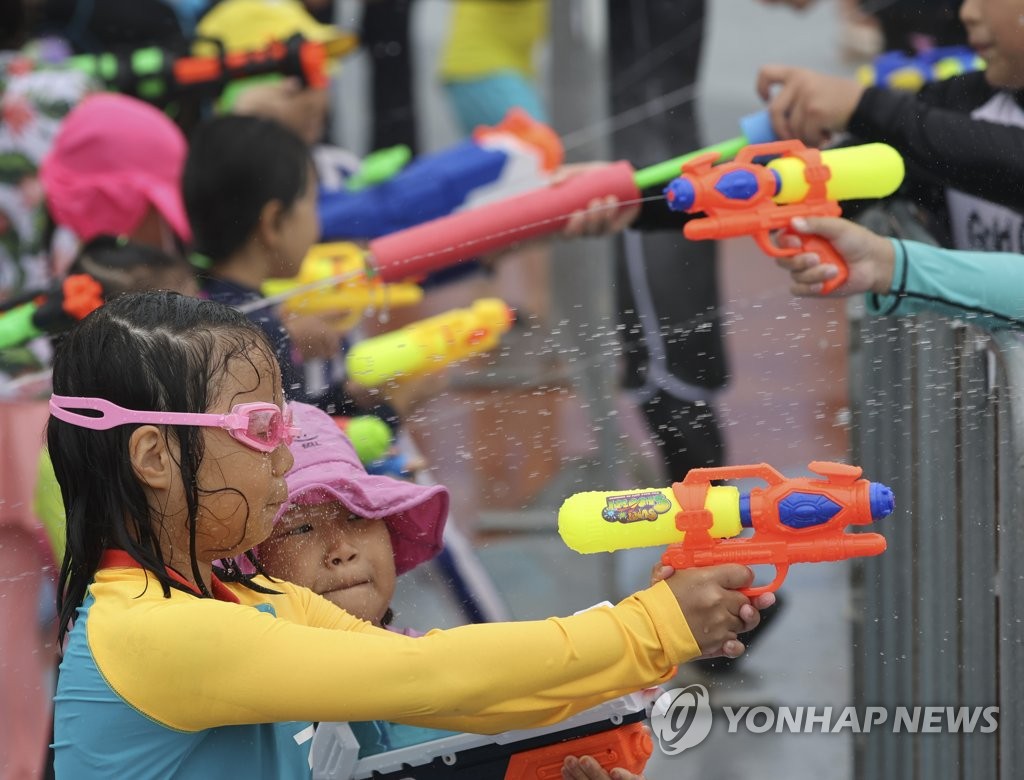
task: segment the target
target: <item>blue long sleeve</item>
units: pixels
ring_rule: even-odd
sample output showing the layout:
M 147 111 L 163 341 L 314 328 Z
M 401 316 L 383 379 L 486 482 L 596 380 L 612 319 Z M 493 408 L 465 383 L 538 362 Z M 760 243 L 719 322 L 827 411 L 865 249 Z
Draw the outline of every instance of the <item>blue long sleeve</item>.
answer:
M 1017 254 L 951 250 L 911 241 L 893 240 L 895 251 L 895 263 L 891 293 L 885 296 L 867 295 L 867 310 L 874 315 L 910 315 L 927 310 L 967 319 L 976 326 L 988 329 L 1024 326 L 1024 255 Z

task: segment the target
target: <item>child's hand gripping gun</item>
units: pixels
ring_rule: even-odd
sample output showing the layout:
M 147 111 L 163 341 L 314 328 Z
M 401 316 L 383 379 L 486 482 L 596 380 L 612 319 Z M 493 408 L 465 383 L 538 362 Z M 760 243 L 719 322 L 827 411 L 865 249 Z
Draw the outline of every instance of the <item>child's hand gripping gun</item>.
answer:
M 0 313 L 0 349 L 7 349 L 18 346 L 44 334 L 54 335 L 66 330 L 104 303 L 104 291 L 101 283 L 88 274 L 71 274 L 56 285 L 51 291 L 37 295 L 30 300 L 15 305 Z
M 356 343 L 346 355 L 347 374 L 352 380 L 367 387 L 373 387 L 389 381 L 425 375 L 442 369 L 464 358 L 491 350 L 498 345 L 501 336 L 509 330 L 514 321 L 513 311 L 499 298 L 478 299 L 469 309 L 457 309 L 414 323 L 392 332 Z
M 411 283 L 385 283 L 368 273 L 364 250 L 353 243 L 336 242 L 314 245 L 303 261 L 298 276 L 292 279 L 270 279 L 263 284 L 262 291 L 267 297 L 280 298 L 285 311 L 294 314 L 348 314 L 345 325 L 350 327 L 356 324 L 364 311 L 369 308 L 386 309 L 413 305 L 422 301 L 423 293 L 419 286 Z
M 913 92 L 917 92 L 927 83 L 944 80 L 956 76 L 985 69 L 986 63 L 969 46 L 938 47 L 916 55 L 909 55 L 901 51 L 888 51 L 876 57 L 873 63 L 861 66 L 857 72 L 858 81 L 865 86 L 876 86 Z
M 896 503 L 889 487 L 860 478 L 861 468 L 838 463 L 815 461 L 808 468 L 823 478 L 787 478 L 767 464 L 694 469 L 669 489 L 579 493 L 566 500 L 559 511 L 559 533 L 572 550 L 584 553 L 669 544 L 661 562 L 676 569 L 734 563 L 747 565 L 768 564 L 774 565 L 777 574 L 771 584 L 742 590 L 750 597 L 779 589 L 792 563 L 833 561 L 881 554 L 886 548 L 886 539 L 877 533 L 846 533 L 850 525 L 868 525 L 891 514 Z M 710 485 L 714 480 L 760 477 L 768 486 L 741 494 L 736 487 Z M 754 535 L 732 540 L 745 528 L 754 528 Z
M 653 751 L 653 743 L 643 723 L 660 693 L 659 689 L 650 689 L 613 700 L 582 712 L 554 725 L 535 729 L 510 731 L 495 735 L 458 734 L 357 759 L 361 747 L 347 723 L 321 723 L 314 736 L 311 757 L 314 780 L 438 780 L 445 778 L 460 778 L 476 780 L 532 780 L 561 777 L 561 767 L 566 757 L 590 755 L 607 771 L 619 767 L 636 774 L 641 774 Z
M 102 82 L 107 88 L 159 105 L 165 105 L 185 94 L 198 93 L 216 97 L 228 83 L 241 79 L 271 74 L 296 77 L 309 87 L 324 87 L 328 84 L 327 66 L 328 60 L 345 55 L 354 49 L 358 42 L 354 36 L 346 34 L 325 42 L 307 40 L 298 34 L 282 41 L 271 41 L 262 49 L 226 53 L 218 41 L 203 41 L 219 49 L 216 54 L 183 57 L 160 47 L 147 47 L 121 54 L 109 52 L 79 55 L 69 58 L 68 64 Z
M 807 148 L 797 139 L 748 146 L 737 155 L 735 161 L 714 167 L 718 154 L 709 153 L 682 165 L 683 175 L 671 181 L 664 191 L 670 209 L 692 213 L 704 212 L 708 216 L 685 223 L 684 233 L 690 240 L 719 239 L 750 235 L 769 256 L 789 256 L 804 252 L 816 252 L 823 262 L 837 267 L 839 274 L 823 284 L 822 294 L 828 294 L 842 285 L 848 277 L 848 269 L 844 260 L 826 240 L 813 236 L 800 236 L 800 248 L 784 248 L 773 242 L 771 235 L 774 230 L 793 235 L 790 226 L 794 217 L 839 216 L 842 212 L 837 200 L 880 198 L 893 194 L 902 182 L 904 174 L 903 160 L 893 147 L 878 143 L 825 151 Z M 780 156 L 764 165 L 754 163 L 755 158 Z

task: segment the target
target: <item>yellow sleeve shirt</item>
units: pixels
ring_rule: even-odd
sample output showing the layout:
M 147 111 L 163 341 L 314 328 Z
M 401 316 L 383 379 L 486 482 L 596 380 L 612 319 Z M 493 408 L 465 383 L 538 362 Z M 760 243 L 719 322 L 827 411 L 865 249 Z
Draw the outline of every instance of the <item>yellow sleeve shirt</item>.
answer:
M 223 770 L 238 776 L 308 777 L 308 746 L 299 738 L 310 721 L 389 720 L 418 726 L 491 733 L 552 723 L 601 702 L 668 679 L 674 666 L 700 652 L 668 586 L 663 582 L 610 608 L 594 609 L 573 617 L 530 622 L 472 625 L 409 638 L 360 621 L 309 590 L 283 582 L 255 580 L 282 595 L 265 595 L 233 583 L 222 587 L 238 601 L 200 598 L 174 589 L 166 599 L 158 582 L 141 568 L 108 568 L 98 571 L 72 631 L 62 664 L 56 700 L 55 750 L 58 769 L 73 777 L 214 777 Z M 122 746 L 110 735 L 131 734 L 131 744 Z

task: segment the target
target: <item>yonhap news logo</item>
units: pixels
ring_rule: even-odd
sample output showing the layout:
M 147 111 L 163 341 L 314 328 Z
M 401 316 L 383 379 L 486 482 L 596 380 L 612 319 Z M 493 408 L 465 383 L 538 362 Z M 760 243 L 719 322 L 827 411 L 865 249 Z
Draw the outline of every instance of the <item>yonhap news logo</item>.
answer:
M 854 734 L 869 733 L 874 730 L 888 730 L 895 734 L 960 733 L 992 734 L 999 729 L 999 707 L 933 706 L 894 707 L 762 706 L 721 707 L 720 717 L 724 717 L 728 735 L 743 732 L 754 734 L 773 733 L 850 733 Z M 676 755 L 702 744 L 710 734 L 715 716 L 708 689 L 698 683 L 684 687 L 668 690 L 655 701 L 651 717 L 651 727 L 665 755 Z
M 670 689 L 657 698 L 654 704 L 650 721 L 661 750 L 667 755 L 677 755 L 702 743 L 710 733 L 712 725 L 712 714 L 708 690 L 701 684 L 693 684 L 684 688 Z

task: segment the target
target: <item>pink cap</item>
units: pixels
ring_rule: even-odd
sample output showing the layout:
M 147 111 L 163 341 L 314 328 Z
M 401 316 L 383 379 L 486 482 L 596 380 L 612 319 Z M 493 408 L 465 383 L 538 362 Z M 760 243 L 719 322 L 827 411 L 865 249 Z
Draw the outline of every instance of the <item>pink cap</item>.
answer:
M 181 194 L 181 178 L 187 150 L 186 140 L 178 127 L 159 110 L 136 99 L 115 94 L 96 94 L 86 98 L 68 114 L 62 123 L 50 151 L 41 163 L 40 174 L 49 207 L 56 222 L 71 229 L 84 243 L 100 235 L 129 235 L 136 229 L 151 206 L 157 209 L 178 236 L 186 242 L 192 240 Z
M 295 459 L 293 467 L 286 477 L 290 499 L 280 510 L 277 519 L 295 505 L 309 505 L 337 501 L 356 516 L 372 519 L 386 519 L 389 528 L 397 571 L 399 575 L 436 556 L 442 548 L 443 531 L 448 512 L 449 494 L 444 486 L 424 486 L 390 477 L 367 474 L 352 445 L 330 416 L 314 406 L 292 402 L 293 423 L 301 432 L 289 447 Z

